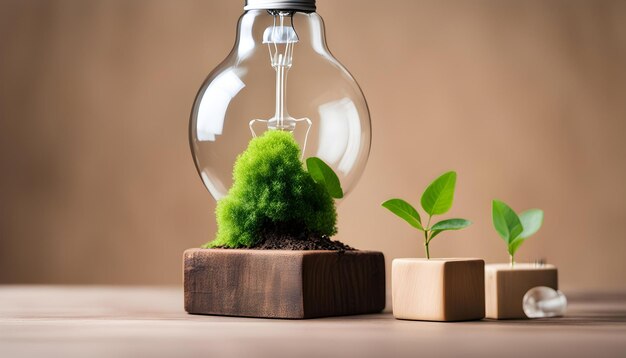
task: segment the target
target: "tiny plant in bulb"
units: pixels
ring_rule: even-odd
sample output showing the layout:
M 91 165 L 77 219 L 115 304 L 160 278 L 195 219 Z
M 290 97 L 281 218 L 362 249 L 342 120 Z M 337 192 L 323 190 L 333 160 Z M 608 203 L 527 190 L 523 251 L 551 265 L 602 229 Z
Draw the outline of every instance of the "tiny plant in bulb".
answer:
M 453 170 L 445 173 L 433 181 L 422 194 L 421 201 L 422 209 L 429 215 L 425 226 L 418 212 L 411 204 L 401 199 L 394 198 L 386 201 L 381 205 L 407 222 L 412 226 L 423 233 L 424 237 L 424 243 L 427 259 L 430 259 L 430 255 L 429 246 L 431 241 L 442 232 L 450 230 L 459 230 L 471 225 L 471 222 L 465 219 L 456 218 L 443 220 L 438 222 L 431 226 L 431 221 L 434 216 L 444 214 L 448 212 L 452 206 L 453 202 L 457 175 Z
M 262 135 L 251 140 L 248 147 L 236 160 L 233 173 L 234 183 L 227 196 L 218 201 L 216 209 L 218 229 L 216 239 L 203 245 L 204 248 L 235 248 L 252 247 L 259 243 L 265 230 L 290 236 L 297 236 L 301 234 L 330 237 L 337 232 L 336 223 L 337 216 L 334 199 L 343 198 L 343 191 L 338 177 L 324 161 L 316 157 L 311 157 L 306 160 L 306 169 L 300 160 L 301 150 L 291 133 L 279 130 L 268 130 Z
M 515 256 L 516 252 L 524 241 L 538 231 L 542 225 L 544 216 L 543 211 L 538 209 L 530 209 L 518 215 L 513 209 L 503 202 L 498 200 L 493 200 L 492 205 L 492 217 L 494 227 L 500 237 L 504 240 L 507 245 L 511 266 L 513 267 L 515 263 Z

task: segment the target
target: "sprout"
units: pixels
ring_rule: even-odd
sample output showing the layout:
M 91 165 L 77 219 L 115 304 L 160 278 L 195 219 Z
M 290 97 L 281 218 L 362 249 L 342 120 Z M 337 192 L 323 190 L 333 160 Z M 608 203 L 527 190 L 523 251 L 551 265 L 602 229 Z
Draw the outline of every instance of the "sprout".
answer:
M 524 241 L 539 230 L 543 222 L 544 214 L 542 210 L 536 209 L 531 209 L 524 212 L 518 216 L 513 209 L 503 202 L 498 200 L 493 200 L 492 205 L 492 215 L 494 227 L 499 235 L 506 242 L 510 258 L 511 266 L 514 266 L 515 260 L 515 253 Z
M 443 231 L 452 230 L 458 230 L 471 225 L 470 221 L 457 218 L 444 220 L 437 223 L 431 227 L 430 223 L 433 216 L 443 214 L 449 211 L 453 202 L 456 180 L 456 172 L 450 171 L 442 175 L 433 181 L 426 189 L 422 195 L 421 200 L 421 205 L 425 212 L 429 215 L 427 225 L 423 225 L 419 214 L 416 209 L 407 202 L 401 199 L 390 199 L 381 205 L 386 208 L 401 218 L 408 222 L 411 226 L 424 233 L 424 242 L 427 258 L 430 259 L 429 245 L 432 239 Z

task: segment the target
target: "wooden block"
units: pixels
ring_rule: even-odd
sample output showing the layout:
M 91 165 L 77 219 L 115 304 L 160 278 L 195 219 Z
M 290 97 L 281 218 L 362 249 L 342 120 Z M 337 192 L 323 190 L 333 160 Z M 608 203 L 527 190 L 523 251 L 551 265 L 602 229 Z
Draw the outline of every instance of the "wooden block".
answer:
M 185 310 L 190 313 L 198 314 L 297 319 L 331 316 L 377 313 L 385 308 L 385 272 L 384 257 L 382 253 L 369 251 L 300 251 L 278 250 L 189 249 L 184 252 L 184 274 Z
M 392 301 L 394 317 L 399 319 L 441 321 L 458 321 L 482 319 L 485 315 L 484 261 L 480 259 L 431 259 L 404 258 L 392 260 Z
M 517 263 L 513 268 L 508 264 L 490 264 L 485 266 L 486 312 L 486 317 L 494 319 L 522 319 L 527 317 L 523 311 L 523 297 L 528 290 L 534 287 L 541 286 L 546 286 L 554 289 L 558 289 L 558 275 L 556 267 L 552 265 L 541 265 Z

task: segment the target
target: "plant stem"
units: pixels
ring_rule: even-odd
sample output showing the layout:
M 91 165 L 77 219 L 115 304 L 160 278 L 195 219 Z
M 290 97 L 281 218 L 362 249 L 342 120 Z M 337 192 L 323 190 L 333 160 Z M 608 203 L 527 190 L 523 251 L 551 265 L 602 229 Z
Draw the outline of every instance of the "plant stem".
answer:
M 429 215 L 429 219 L 428 220 L 427 225 L 424 229 L 425 243 L 426 255 L 428 260 L 430 260 L 429 245 L 430 242 L 429 235 L 431 231 L 430 230 L 430 224 L 432 217 L 432 215 Z
M 510 257 L 510 263 L 511 267 L 514 267 L 515 262 L 514 257 L 515 256 L 511 254 Z

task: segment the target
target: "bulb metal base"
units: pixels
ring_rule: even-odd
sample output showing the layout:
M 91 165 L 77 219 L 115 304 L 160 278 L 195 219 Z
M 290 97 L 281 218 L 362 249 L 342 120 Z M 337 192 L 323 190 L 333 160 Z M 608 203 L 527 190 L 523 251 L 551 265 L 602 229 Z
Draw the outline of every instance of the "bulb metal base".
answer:
M 310 12 L 316 12 L 316 0 L 245 0 L 244 10 L 290 10 Z

